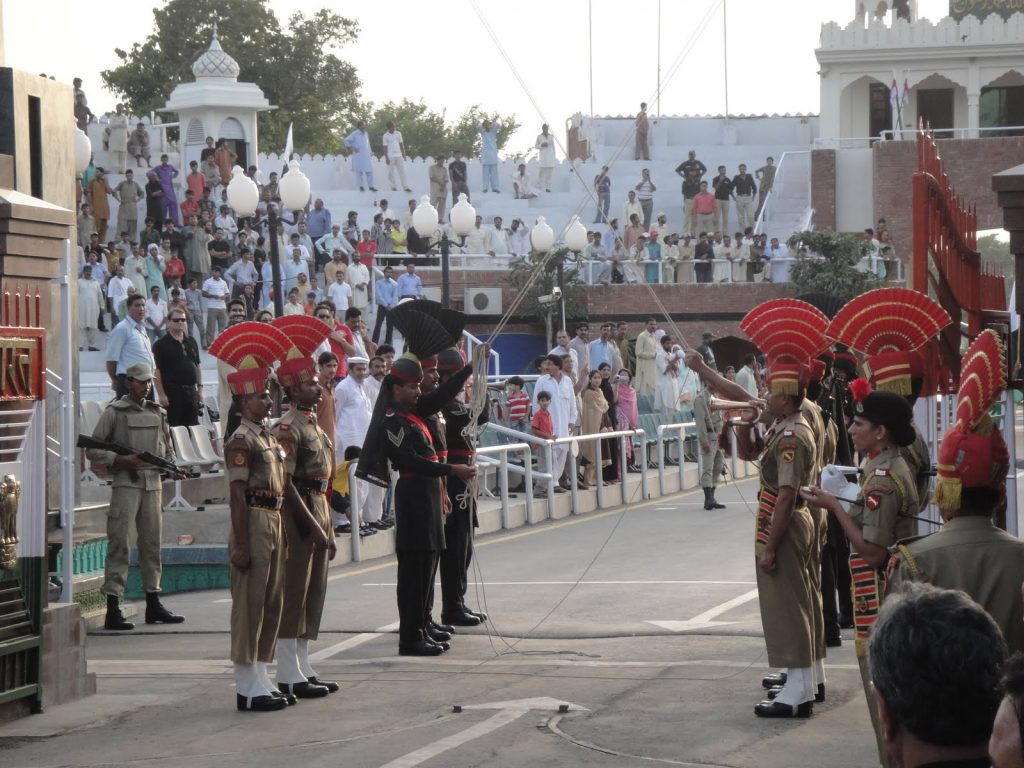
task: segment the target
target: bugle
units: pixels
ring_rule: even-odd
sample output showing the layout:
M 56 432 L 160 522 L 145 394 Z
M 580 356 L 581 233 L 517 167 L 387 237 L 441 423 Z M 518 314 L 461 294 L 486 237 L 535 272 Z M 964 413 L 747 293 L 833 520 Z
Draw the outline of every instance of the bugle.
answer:
M 746 412 L 747 416 L 735 415 L 728 418 L 730 424 L 755 424 L 761 416 L 761 410 L 767 405 L 761 400 L 756 400 L 752 402 L 744 401 L 734 401 L 711 397 L 709 406 L 711 411 Z

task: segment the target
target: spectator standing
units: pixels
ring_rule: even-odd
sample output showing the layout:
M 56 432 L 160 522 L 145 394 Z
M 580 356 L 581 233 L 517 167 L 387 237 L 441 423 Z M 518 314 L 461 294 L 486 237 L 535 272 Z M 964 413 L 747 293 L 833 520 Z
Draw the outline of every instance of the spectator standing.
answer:
M 89 351 L 98 351 L 96 344 L 96 331 L 97 321 L 104 303 L 103 291 L 100 284 L 93 276 L 93 267 L 87 263 L 82 269 L 82 273 L 78 280 L 78 297 L 79 325 L 85 336 L 85 340 Z M 83 352 L 83 347 L 79 345 L 79 350 Z
M 525 433 L 530 420 L 530 396 L 523 391 L 525 382 L 520 376 L 512 376 L 506 382 L 507 393 L 506 398 L 507 420 L 508 428 Z
M 423 287 L 421 278 L 415 272 L 415 263 L 411 260 L 405 261 L 406 272 L 398 277 L 397 282 L 398 300 L 409 298 L 417 299 L 423 297 Z
M 500 120 L 492 122 L 486 118 L 478 125 L 477 130 L 481 137 L 482 192 L 486 193 L 490 190 L 496 193 L 500 193 L 498 177 L 498 133 L 500 129 Z
M 503 226 L 503 219 L 499 216 L 493 217 L 493 226 L 488 228 L 485 233 L 484 250 L 487 254 L 493 257 L 498 256 L 505 256 L 511 254 L 511 245 L 508 233 Z
M 632 375 L 628 369 L 624 367 L 619 370 L 615 379 L 616 388 L 615 392 L 616 430 L 621 431 L 637 429 L 639 417 L 636 392 L 632 385 Z M 626 444 L 628 469 L 635 472 L 642 471 L 635 463 L 633 445 L 632 440 L 627 440 Z
M 123 264 L 125 276 L 129 279 L 136 293 L 145 296 L 147 293 L 146 278 L 148 270 L 146 258 L 142 256 L 141 251 L 138 244 L 132 245 L 131 255 L 125 258 Z
M 144 363 L 152 368 L 154 364 L 150 340 L 143 322 L 146 309 L 146 299 L 144 295 L 131 295 L 126 300 L 127 316 L 113 328 L 107 339 L 106 350 L 106 368 L 112 387 L 119 399 L 126 394 L 125 375 L 129 368 L 139 363 Z
M 759 392 L 760 388 L 759 383 L 760 377 L 758 373 L 757 361 L 756 356 L 752 353 L 747 353 L 744 357 L 744 365 L 736 374 L 736 383 L 740 385 L 750 396 L 755 398 L 759 397 Z
M 210 157 L 214 155 L 216 150 L 215 139 L 211 136 L 207 136 L 205 142 L 206 146 L 201 150 L 200 159 L 201 163 L 206 161 Z
M 224 278 L 230 289 L 232 298 L 237 298 L 243 294 L 246 286 L 255 287 L 261 276 L 253 263 L 252 253 L 246 250 L 241 252 L 241 257 L 228 268 L 223 274 Z
M 656 379 L 654 406 L 665 423 L 671 423 L 675 421 L 676 412 L 680 406 L 681 385 L 680 376 L 680 362 L 679 358 L 672 348 L 672 337 L 666 334 L 661 337 L 659 350 L 655 357 Z
M 190 171 L 186 177 L 186 181 L 187 191 L 192 192 L 193 205 L 195 206 L 195 211 L 196 215 L 198 211 L 198 201 L 203 197 L 206 185 L 206 178 L 200 169 L 198 161 L 194 160 L 189 163 Z M 186 211 L 182 203 L 182 212 L 183 220 L 187 220 L 187 215 L 193 212 Z
M 166 261 L 158 245 L 152 243 L 148 246 L 145 260 L 146 264 L 146 284 L 149 293 L 156 288 L 162 297 L 166 298 L 166 294 L 163 274 Z
M 622 213 L 622 221 L 628 226 L 632 224 L 632 218 L 635 214 L 638 218 L 638 222 L 642 231 L 646 231 L 646 227 L 643 225 L 644 211 L 643 207 L 638 199 L 636 189 L 627 191 L 627 201 L 624 203 Z M 632 243 L 628 242 L 628 238 L 624 238 L 627 248 L 631 247 L 635 242 Z
M 221 138 L 218 142 L 213 155 L 219 171 L 220 177 L 220 184 L 225 188 L 230 183 L 232 170 L 237 160 L 237 155 L 232 149 L 226 139 Z
M 388 179 L 392 190 L 396 190 L 396 172 L 405 192 L 411 192 L 406 179 L 405 170 L 405 150 L 401 132 L 396 130 L 395 122 L 387 121 L 386 130 L 382 140 L 385 156 L 385 160 L 388 167 Z
M 543 124 L 541 133 L 537 137 L 535 141 L 535 147 L 538 151 L 539 173 L 539 185 L 546 192 L 551 192 L 551 182 L 556 160 L 554 142 L 554 138 L 549 132 L 549 124 Z
M 600 325 L 600 337 L 590 342 L 588 346 L 588 364 L 591 371 L 596 371 L 603 363 L 616 370 L 622 367 L 617 346 L 612 339 L 613 327 L 609 321 Z
M 195 339 L 198 331 L 198 340 L 204 347 L 209 345 L 204 341 L 205 326 L 202 311 L 202 295 L 197 278 L 192 277 L 188 281 L 187 287 L 184 292 L 187 315 L 187 334 Z
M 465 162 L 462 158 L 462 153 L 460 149 L 454 149 L 452 159 L 448 165 L 448 171 L 451 182 L 452 204 L 455 205 L 458 201 L 458 194 L 465 194 L 468 202 L 471 198 L 468 183 L 468 170 Z
M 176 224 L 180 223 L 177 199 L 174 187 L 174 181 L 179 174 L 179 170 L 168 163 L 168 157 L 165 153 L 160 159 L 160 163 L 153 171 L 159 181 L 163 193 L 161 199 L 162 207 L 160 220 L 171 219 Z
M 535 415 L 542 409 L 539 398 L 545 392 L 550 399 L 550 413 L 553 428 L 552 432 L 556 438 L 568 437 L 575 431 L 578 418 L 577 402 L 572 379 L 561 372 L 562 359 L 555 355 L 548 355 L 543 364 L 544 373 L 535 384 L 533 399 L 533 407 Z M 562 476 L 569 453 L 567 444 L 551 445 L 552 466 L 541 470 L 550 473 L 556 479 Z M 535 486 L 535 490 L 542 486 L 540 481 Z
M 509 231 L 509 240 L 511 253 L 516 256 L 522 258 L 528 258 L 531 249 L 530 242 L 530 232 L 528 227 L 518 218 L 514 218 L 511 223 Z
M 146 199 L 146 207 L 147 219 L 151 220 L 154 228 L 158 233 L 161 227 L 164 220 L 164 207 L 163 200 L 164 194 L 162 185 L 155 171 L 151 170 L 147 172 L 147 183 L 145 187 Z M 143 237 L 140 233 L 140 243 Z
M 376 192 L 373 176 L 373 159 L 371 151 L 370 140 L 364 121 L 358 121 L 356 127 L 344 140 L 344 145 L 351 154 L 351 169 L 355 177 L 355 181 L 361 192 L 367 188 L 371 191 Z
M 609 175 L 609 166 L 603 165 L 599 173 L 595 177 L 593 185 L 594 190 L 597 200 L 597 207 L 595 215 L 594 223 L 600 223 L 605 221 L 608 215 L 610 204 L 611 183 Z
M 780 243 L 777 237 L 773 237 L 769 245 L 764 252 L 764 259 L 770 264 L 770 276 L 771 282 L 778 283 L 788 283 L 790 280 L 790 271 L 791 261 L 789 257 L 788 249 Z
M 715 203 L 714 231 L 724 234 L 728 232 L 728 226 L 730 202 L 733 198 L 733 184 L 726 172 L 726 166 L 720 165 L 718 169 L 718 175 L 712 179 L 711 186 L 714 192 Z
M 121 320 L 126 316 L 127 308 L 126 302 L 129 296 L 138 295 L 143 303 L 143 314 L 146 293 L 143 291 L 136 294 L 132 283 L 124 274 L 124 268 L 121 264 L 116 266 L 114 275 L 110 278 L 106 288 L 107 301 L 110 312 Z M 97 323 L 100 331 L 106 331 L 102 311 Z
M 741 230 L 754 226 L 755 222 L 754 196 L 757 192 L 757 187 L 754 177 L 747 172 L 746 164 L 739 164 L 738 173 L 732 180 L 736 203 L 737 227 Z
M 198 344 L 186 332 L 188 320 L 185 310 L 175 307 L 168 311 L 168 331 L 152 345 L 155 364 L 155 384 L 158 402 L 167 409 L 167 421 L 169 426 L 197 426 L 202 386 L 202 377 Z
M 445 166 L 446 154 L 442 152 L 436 155 L 434 164 L 428 169 L 428 174 L 430 197 L 430 202 L 438 211 L 439 220 L 443 221 L 447 198 L 449 178 L 449 171 Z
M 773 157 L 769 156 L 765 160 L 765 165 L 757 169 L 754 174 L 759 184 L 759 199 L 755 219 L 759 216 L 764 205 L 764 203 L 773 185 L 777 169 L 774 163 Z
M 341 270 L 336 270 L 335 275 L 335 281 L 328 286 L 328 298 L 334 304 L 336 320 L 342 321 L 344 317 L 344 313 L 350 306 L 353 290 L 346 278 L 347 273 Z
M 208 347 L 227 326 L 228 321 L 226 304 L 230 291 L 226 282 L 222 279 L 221 270 L 218 266 L 212 266 L 211 277 L 204 281 L 202 288 L 202 295 L 206 300 L 207 313 L 206 326 L 206 333 L 204 349 Z
M 159 287 L 153 286 L 145 306 L 145 326 L 152 344 L 163 335 L 166 329 L 167 303 L 161 297 Z
M 145 196 L 142 188 L 135 182 L 132 169 L 126 169 L 125 177 L 114 189 L 114 195 L 118 203 L 117 227 L 119 232 L 127 232 L 130 240 L 135 241 L 138 235 L 138 203 Z
M 115 108 L 115 112 L 108 117 L 108 124 L 104 132 L 103 143 L 104 149 L 108 151 L 112 167 L 116 169 L 118 173 L 125 173 L 127 161 L 128 127 L 128 118 L 124 111 L 124 105 L 119 103 Z
M 573 348 L 567 331 L 563 329 L 559 329 L 556 334 L 556 346 L 549 351 L 548 355 L 556 355 L 562 357 L 569 354 L 572 363 L 571 372 L 574 379 L 578 379 L 581 372 L 579 358 L 577 350 Z
M 701 181 L 699 186 L 700 190 L 694 198 L 693 205 L 693 210 L 696 221 L 696 225 L 699 232 L 711 234 L 714 230 L 715 220 L 715 196 L 708 190 L 708 181 Z
M 610 406 L 601 388 L 602 374 L 596 369 L 589 372 L 586 388 L 581 392 L 582 410 L 580 415 L 581 423 L 581 433 L 585 435 L 599 434 L 606 425 L 607 414 Z M 602 481 L 598 474 L 597 445 L 596 441 L 587 441 L 580 444 L 580 453 L 584 470 L 584 486 L 593 486 Z M 602 468 L 610 464 L 610 457 L 605 453 L 600 462 Z
M 712 280 L 714 253 L 713 245 L 710 241 L 707 232 L 701 231 L 699 240 L 694 249 L 694 269 L 697 283 L 710 283 Z M 706 185 L 706 181 L 701 183 Z
M 650 228 L 653 210 L 653 197 L 656 187 L 651 179 L 649 169 L 642 169 L 642 178 L 635 188 L 636 194 L 636 198 L 639 203 L 642 212 L 643 226 L 645 230 Z
M 95 176 L 89 184 L 87 190 L 95 221 L 95 231 L 98 235 L 101 242 L 105 242 L 110 214 L 109 200 L 108 196 L 113 195 L 113 191 L 109 186 L 104 168 L 97 168 Z
M 650 126 L 647 114 L 647 103 L 641 103 L 639 111 L 635 119 L 635 140 L 634 159 L 650 161 L 649 138 L 648 140 Z
M 96 232 L 95 219 L 92 213 L 92 209 L 88 202 L 82 202 L 80 212 L 77 218 L 78 242 L 83 251 L 87 249 L 92 234 Z
M 379 341 L 379 335 L 382 327 L 386 322 L 387 328 L 385 335 L 385 344 L 391 345 L 393 337 L 393 328 L 387 314 L 398 302 L 398 285 L 393 276 L 394 272 L 393 267 L 389 265 L 383 269 L 383 277 L 375 281 L 374 292 L 377 308 L 374 329 L 372 335 L 372 340 L 376 345 Z
M 693 208 L 695 199 L 697 195 L 701 190 L 701 182 L 697 172 L 694 168 L 684 179 L 682 183 L 684 230 L 684 234 L 688 237 L 692 237 L 699 231 L 696 226 L 695 217 Z
M 589 353 L 589 324 L 585 322 L 579 324 L 575 327 L 573 339 L 569 343 L 569 350 L 576 352 L 576 360 L 573 366 L 573 370 L 577 372 L 578 376 L 583 376 L 585 372 L 591 369 Z
M 530 433 L 535 437 L 545 440 L 556 440 L 555 430 L 550 408 L 552 397 L 551 393 L 546 390 L 535 394 L 533 413 L 530 424 Z M 538 471 L 546 474 L 551 470 L 547 465 L 545 450 L 534 448 L 538 456 Z M 547 497 L 546 483 L 539 479 L 534 481 L 533 496 Z M 555 491 L 564 493 L 565 489 L 558 484 L 556 478 Z M 551 450 L 554 459 L 557 446 L 553 446 Z

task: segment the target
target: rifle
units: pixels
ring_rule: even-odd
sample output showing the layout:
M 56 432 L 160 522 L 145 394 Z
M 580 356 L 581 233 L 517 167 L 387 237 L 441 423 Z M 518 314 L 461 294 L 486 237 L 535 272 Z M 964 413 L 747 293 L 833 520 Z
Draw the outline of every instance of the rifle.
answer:
M 180 467 L 173 462 L 146 451 L 140 451 L 118 443 L 103 441 L 84 434 L 79 434 L 76 445 L 79 448 L 103 450 L 113 452 L 119 455 L 134 455 L 144 462 L 161 471 L 173 474 L 181 474 L 188 478 L 200 477 L 199 473 Z

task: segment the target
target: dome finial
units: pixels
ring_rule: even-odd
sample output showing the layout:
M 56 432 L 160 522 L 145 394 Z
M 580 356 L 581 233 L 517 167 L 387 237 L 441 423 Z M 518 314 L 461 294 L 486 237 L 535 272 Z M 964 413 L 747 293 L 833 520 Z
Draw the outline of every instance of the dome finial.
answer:
M 213 23 L 212 40 L 218 40 L 218 24 L 216 19 L 214 19 Z

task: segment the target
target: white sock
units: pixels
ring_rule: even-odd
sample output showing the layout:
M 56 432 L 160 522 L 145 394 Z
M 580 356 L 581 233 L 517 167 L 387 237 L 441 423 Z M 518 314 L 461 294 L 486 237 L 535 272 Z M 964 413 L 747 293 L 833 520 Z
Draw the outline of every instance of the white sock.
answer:
M 236 688 L 236 692 L 240 695 L 250 699 L 257 696 L 265 695 L 257 670 L 255 665 L 241 664 L 233 664 Z
M 277 664 L 276 669 L 277 683 L 292 684 L 306 682 L 306 677 L 300 670 L 296 653 L 297 640 L 293 638 L 279 638 L 277 642 L 276 659 Z
M 309 640 L 300 638 L 296 640 L 296 653 L 299 669 L 306 680 L 317 675 L 311 666 L 309 656 Z
M 265 662 L 256 662 L 256 668 L 259 682 L 263 690 L 261 695 L 272 695 L 277 689 L 273 682 L 270 679 L 267 668 L 268 664 Z
M 789 668 L 787 682 L 774 701 L 796 707 L 805 702 L 812 701 L 814 697 L 813 672 L 813 666 L 804 668 Z
M 824 659 L 815 660 L 813 667 L 813 683 L 816 690 L 818 685 L 822 685 L 826 683 L 826 678 L 824 664 Z

